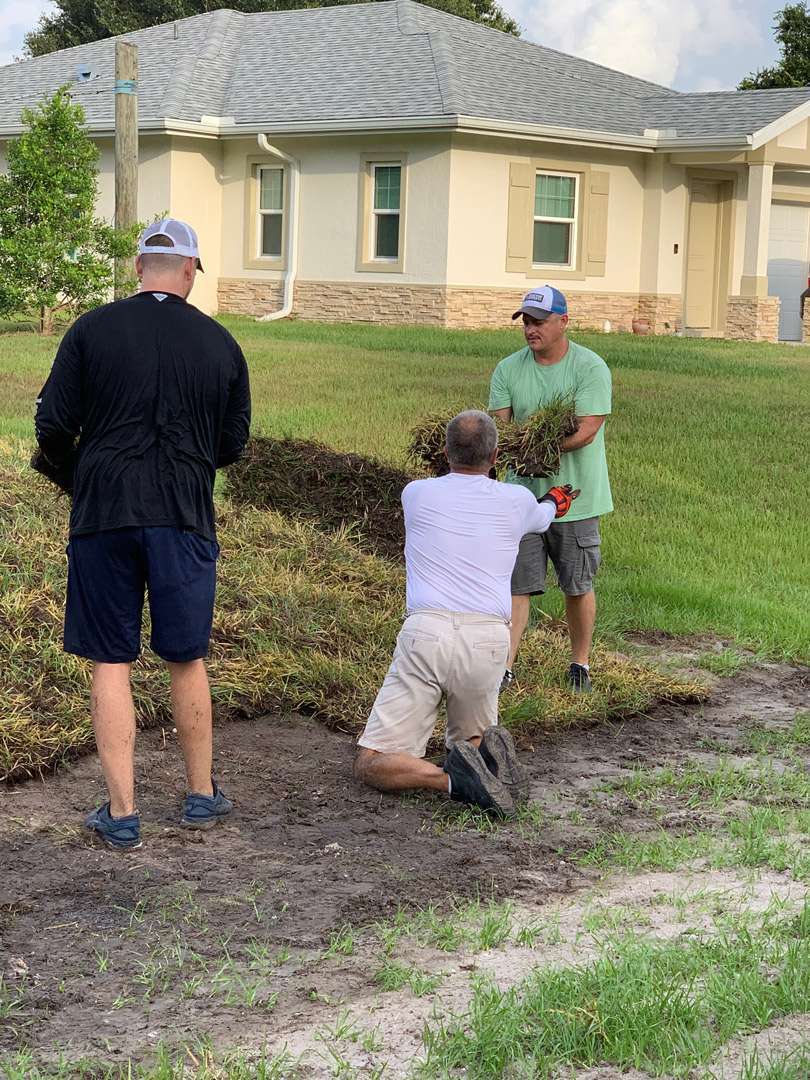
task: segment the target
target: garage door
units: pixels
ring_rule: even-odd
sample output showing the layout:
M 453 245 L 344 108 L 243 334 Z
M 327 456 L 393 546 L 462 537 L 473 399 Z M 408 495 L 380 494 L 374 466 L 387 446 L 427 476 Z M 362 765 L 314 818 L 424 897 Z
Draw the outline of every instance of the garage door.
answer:
M 810 206 L 774 202 L 771 209 L 768 273 L 768 293 L 781 299 L 779 337 L 783 340 L 801 340 L 802 332 L 800 309 L 800 297 L 808 282 L 810 252 L 808 248 L 810 233 Z

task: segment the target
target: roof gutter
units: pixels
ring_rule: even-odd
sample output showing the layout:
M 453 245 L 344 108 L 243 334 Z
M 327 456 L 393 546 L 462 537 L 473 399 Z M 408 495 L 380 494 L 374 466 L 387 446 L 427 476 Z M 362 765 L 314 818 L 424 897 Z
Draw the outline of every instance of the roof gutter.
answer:
M 503 121 L 465 115 L 442 115 L 433 117 L 386 117 L 298 122 L 274 125 L 274 135 L 305 138 L 332 134 L 410 132 L 416 134 L 461 132 L 503 138 L 516 138 L 533 141 L 550 141 L 612 149 L 629 149 L 648 153 L 673 151 L 741 149 L 746 150 L 760 146 L 777 126 L 777 122 L 753 134 L 707 137 L 672 136 L 670 128 L 653 134 L 631 135 L 620 133 Z M 235 123 L 232 117 L 205 116 L 200 122 L 167 118 L 140 119 L 140 132 L 211 139 L 264 137 L 258 125 Z M 110 124 L 85 129 L 93 137 L 114 137 L 114 127 Z M 0 139 L 18 136 L 26 130 L 21 124 L 0 131 Z M 793 119 L 799 109 L 790 114 Z
M 258 144 L 264 152 L 287 162 L 290 167 L 289 225 L 287 231 L 287 251 L 286 268 L 283 275 L 282 300 L 282 308 L 259 317 L 257 321 L 273 321 L 287 317 L 291 314 L 293 303 L 294 284 L 297 271 L 298 243 L 298 227 L 300 192 L 300 164 L 298 160 L 270 143 L 264 133 L 258 133 Z

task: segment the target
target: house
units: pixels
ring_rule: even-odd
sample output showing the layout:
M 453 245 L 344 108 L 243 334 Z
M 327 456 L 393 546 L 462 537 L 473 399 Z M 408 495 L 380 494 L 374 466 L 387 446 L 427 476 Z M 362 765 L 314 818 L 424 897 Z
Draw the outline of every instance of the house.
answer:
M 566 291 L 576 325 L 628 330 L 635 318 L 647 320 L 655 331 L 769 340 L 802 338 L 799 296 L 807 284 L 810 236 L 810 89 L 684 94 L 503 34 L 408 0 L 381 3 L 257 14 L 220 10 L 127 35 L 139 48 L 140 218 L 168 212 L 191 221 L 199 231 L 206 273 L 195 288 L 194 301 L 208 311 L 269 315 L 288 311 L 300 318 L 422 323 L 456 327 L 504 326 L 525 290 L 548 281 Z M 100 213 L 113 215 L 114 43 L 104 40 L 0 68 L 0 167 L 4 141 L 20 131 L 19 111 L 68 82 L 101 149 Z

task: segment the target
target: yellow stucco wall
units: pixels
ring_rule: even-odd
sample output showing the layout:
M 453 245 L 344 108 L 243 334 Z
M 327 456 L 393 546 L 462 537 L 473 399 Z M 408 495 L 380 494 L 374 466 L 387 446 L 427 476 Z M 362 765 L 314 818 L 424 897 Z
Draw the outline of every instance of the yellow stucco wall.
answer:
M 155 213 L 168 208 L 171 215 L 187 222 L 197 231 L 204 273 L 198 273 L 190 299 L 193 304 L 208 314 L 217 310 L 217 288 L 222 258 L 222 190 L 221 177 L 223 154 L 223 144 L 217 140 L 182 138 L 173 138 L 171 148 L 169 201 L 165 206 L 157 207 Z
M 303 280 L 358 282 L 373 284 L 443 283 L 445 279 L 450 161 L 449 136 L 381 137 L 370 138 L 350 136 L 332 139 L 276 139 L 279 149 L 299 159 L 301 169 L 298 276 Z M 407 153 L 406 206 L 403 273 L 357 270 L 358 209 L 362 159 L 366 156 L 392 159 Z M 225 141 L 222 173 L 223 195 L 222 277 L 278 280 L 280 271 L 245 267 L 245 184 L 248 159 L 263 156 L 256 139 Z M 267 158 L 268 164 L 278 163 L 278 159 Z
M 506 245 L 510 163 L 545 159 L 573 165 L 583 162 L 610 175 L 606 272 L 604 276 L 560 281 L 560 287 L 588 291 L 635 292 L 639 288 L 645 166 L 644 155 L 619 153 L 605 150 L 489 138 L 456 137 L 453 142 L 450 195 L 449 255 L 447 278 L 449 284 L 523 288 L 554 281 L 553 270 L 540 270 L 535 277 L 506 271 Z
M 142 135 L 139 144 L 138 218 L 146 223 L 165 213 L 187 221 L 197 230 L 205 273 L 198 275 L 190 300 L 207 314 L 216 311 L 216 295 L 221 253 L 221 192 L 219 178 L 222 154 L 221 144 L 214 140 Z M 99 214 L 112 222 L 114 212 L 114 147 L 112 139 L 98 141 L 101 152 L 99 163 L 99 199 L 97 205 Z

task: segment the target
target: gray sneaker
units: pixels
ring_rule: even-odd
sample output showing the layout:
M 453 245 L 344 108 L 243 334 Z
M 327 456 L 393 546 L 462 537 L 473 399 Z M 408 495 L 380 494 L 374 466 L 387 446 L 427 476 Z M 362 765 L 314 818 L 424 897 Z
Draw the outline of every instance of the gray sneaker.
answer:
M 454 744 L 447 756 L 444 768 L 451 780 L 451 796 L 453 800 L 475 805 L 484 810 L 492 811 L 502 816 L 511 816 L 514 812 L 514 801 L 508 789 L 487 767 L 479 750 L 470 743 L 465 741 Z
M 529 772 L 519 761 L 513 737 L 509 731 L 499 726 L 492 726 L 485 731 L 479 749 L 481 755 L 488 769 L 507 787 L 516 803 L 524 802 L 528 799 L 529 783 Z
M 571 690 L 575 693 L 591 693 L 592 687 L 589 675 L 589 670 L 582 665 L 572 662 L 569 667 L 568 674 L 568 680 Z

